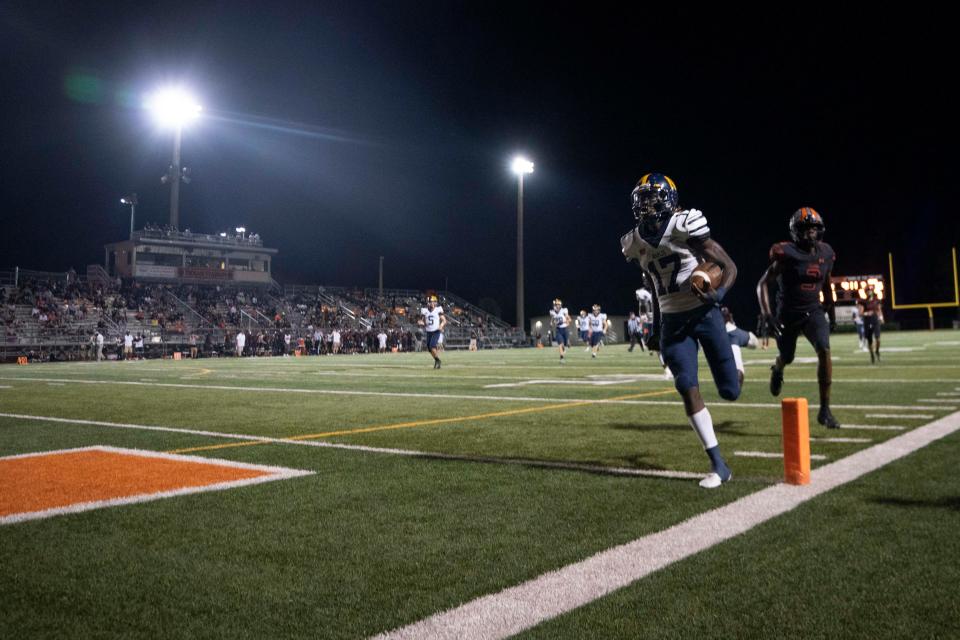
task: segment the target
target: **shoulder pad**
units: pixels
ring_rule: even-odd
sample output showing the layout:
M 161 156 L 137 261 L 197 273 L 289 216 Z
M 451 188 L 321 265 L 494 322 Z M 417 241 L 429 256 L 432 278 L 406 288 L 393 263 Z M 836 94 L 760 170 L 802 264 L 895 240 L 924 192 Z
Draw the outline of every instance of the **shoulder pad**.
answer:
M 639 261 L 639 236 L 635 228 L 630 231 L 621 237 L 621 241 L 622 253 L 627 261 L 635 260 Z
M 786 258 L 786 248 L 787 242 L 774 243 L 769 252 L 769 258 L 771 262 L 779 262 Z
M 705 217 L 701 210 L 693 209 L 674 213 L 674 235 L 678 235 L 684 239 L 692 237 L 704 240 L 710 237 L 710 230 Z

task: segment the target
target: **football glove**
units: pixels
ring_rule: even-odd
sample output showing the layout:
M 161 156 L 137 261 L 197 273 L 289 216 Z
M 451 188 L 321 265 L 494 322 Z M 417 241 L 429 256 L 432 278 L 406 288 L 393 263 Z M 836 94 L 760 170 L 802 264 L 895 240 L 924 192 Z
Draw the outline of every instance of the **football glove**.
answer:
M 775 339 L 779 339 L 782 335 L 783 330 L 783 326 L 778 322 L 774 316 L 770 315 L 764 315 L 763 321 L 769 329 L 770 333 Z

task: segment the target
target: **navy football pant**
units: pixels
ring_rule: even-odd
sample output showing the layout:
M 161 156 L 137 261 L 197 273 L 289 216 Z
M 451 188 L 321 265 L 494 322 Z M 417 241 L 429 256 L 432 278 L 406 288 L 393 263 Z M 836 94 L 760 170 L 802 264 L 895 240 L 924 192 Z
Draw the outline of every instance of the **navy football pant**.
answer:
M 702 347 L 719 393 L 722 398 L 732 401 L 739 397 L 740 389 L 738 374 L 730 342 L 721 313 L 716 306 L 698 308 L 691 311 L 678 313 L 663 313 L 662 320 L 661 354 L 674 376 L 677 390 L 683 392 L 694 387 L 699 387 L 697 351 Z

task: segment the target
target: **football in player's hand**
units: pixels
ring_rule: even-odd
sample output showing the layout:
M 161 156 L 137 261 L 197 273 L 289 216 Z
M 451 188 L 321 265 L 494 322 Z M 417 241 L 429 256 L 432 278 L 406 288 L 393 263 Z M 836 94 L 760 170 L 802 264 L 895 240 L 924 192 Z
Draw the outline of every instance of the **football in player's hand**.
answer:
M 720 285 L 722 274 L 722 270 L 720 266 L 712 262 L 703 262 L 696 267 L 690 277 L 690 284 L 695 293 L 697 293 L 701 296 Z

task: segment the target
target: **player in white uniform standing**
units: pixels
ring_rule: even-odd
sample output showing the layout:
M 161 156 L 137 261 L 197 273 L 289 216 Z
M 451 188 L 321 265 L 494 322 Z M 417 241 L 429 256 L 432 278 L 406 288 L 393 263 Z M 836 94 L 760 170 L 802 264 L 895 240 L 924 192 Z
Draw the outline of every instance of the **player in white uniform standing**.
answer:
M 434 369 L 441 369 L 441 361 L 438 355 L 438 349 L 443 330 L 447 322 L 442 307 L 438 305 L 438 299 L 436 295 L 428 296 L 427 307 L 421 309 L 421 313 L 423 320 L 425 335 L 425 342 L 434 360 Z
M 697 354 L 702 347 L 720 396 L 731 402 L 739 397 L 741 387 L 731 346 L 718 305 L 736 278 L 737 267 L 725 251 L 711 236 L 705 216 L 699 210 L 679 208 L 676 185 L 664 174 L 649 173 L 639 180 L 631 195 L 636 226 L 621 238 L 622 252 L 628 261 L 635 260 L 650 278 L 655 290 L 654 306 L 655 330 L 647 346 L 660 351 L 675 380 L 675 386 L 682 398 L 688 419 L 698 436 L 711 463 L 712 471 L 699 485 L 705 488 L 715 488 L 732 478 L 732 473 L 721 455 L 711 416 L 704 403 L 699 390 Z M 722 268 L 721 281 L 704 293 L 691 287 L 689 280 L 697 264 L 708 259 Z
M 554 327 L 560 355 L 560 363 L 564 365 L 564 357 L 565 351 L 569 344 L 568 328 L 570 324 L 570 316 L 567 308 L 562 306 L 562 301 L 558 298 L 553 301 L 553 307 L 550 311 L 551 322 Z
M 600 305 L 596 304 L 592 306 L 592 313 L 587 316 L 588 324 L 588 333 L 590 341 L 590 346 L 592 350 L 592 358 L 596 358 L 599 349 L 602 343 L 605 333 L 609 326 L 609 322 L 606 314 L 602 313 Z

